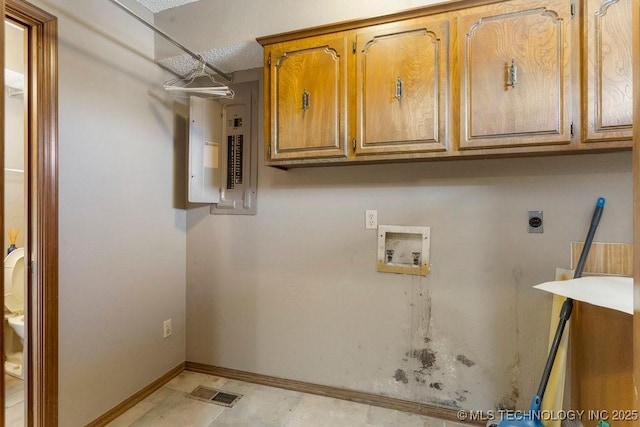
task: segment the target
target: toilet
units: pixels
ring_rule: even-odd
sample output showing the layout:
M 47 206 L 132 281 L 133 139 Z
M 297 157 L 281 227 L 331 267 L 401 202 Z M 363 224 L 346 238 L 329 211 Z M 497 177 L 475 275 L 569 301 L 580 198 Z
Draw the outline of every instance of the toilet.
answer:
M 24 248 L 17 248 L 6 256 L 4 262 L 4 302 L 5 308 L 4 312 L 6 321 L 19 338 L 21 343 L 24 344 L 25 335 L 24 316 L 25 272 L 24 255 Z M 23 354 L 21 348 L 20 350 L 5 354 L 5 372 L 16 377 L 22 378 Z
M 24 314 L 20 315 L 11 317 L 8 318 L 8 322 L 11 327 L 17 334 L 20 338 L 22 343 L 23 341 L 24 343 Z

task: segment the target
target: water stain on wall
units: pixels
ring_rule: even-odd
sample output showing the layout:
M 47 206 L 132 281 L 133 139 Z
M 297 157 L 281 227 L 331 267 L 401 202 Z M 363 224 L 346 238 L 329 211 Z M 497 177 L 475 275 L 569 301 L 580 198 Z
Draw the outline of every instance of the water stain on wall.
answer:
M 475 362 L 471 360 L 464 355 L 460 355 L 457 355 L 456 360 L 468 367 L 474 366 L 475 364 Z
M 504 395 L 502 399 L 496 404 L 496 409 L 503 411 L 516 411 L 517 401 L 519 397 L 519 388 L 512 388 L 511 392 Z
M 428 348 L 424 348 L 417 350 L 413 350 L 411 357 L 420 361 L 422 366 L 420 372 L 424 373 L 438 367 L 435 366 L 436 360 L 436 353 Z
M 459 402 L 465 402 L 467 399 L 466 395 L 468 392 L 467 390 L 463 390 L 461 391 L 456 391 L 455 394 L 456 397 L 454 398 Z
M 427 402 L 441 407 L 460 408 L 461 403 L 467 401 L 470 395 L 468 390 L 462 388 L 460 382 L 463 371 L 477 364 L 463 353 L 453 352 L 452 346 L 459 347 L 461 343 L 455 343 L 446 336 L 442 336 L 434 329 L 432 314 L 432 302 L 426 283 L 418 279 L 414 279 L 410 305 L 411 309 L 410 347 L 404 354 L 401 367 L 396 370 L 392 377 L 414 396 L 413 400 Z
M 519 396 L 520 396 L 519 385 L 518 381 L 520 372 L 520 353 L 516 353 L 514 356 L 514 361 L 510 368 L 510 391 L 504 395 L 500 401 L 496 403 L 496 409 L 501 410 L 508 410 L 512 411 L 516 409 Z
M 397 369 L 395 373 L 394 378 L 396 381 L 401 382 L 405 384 L 407 384 L 409 381 L 407 377 L 406 372 L 402 369 Z
M 414 281 L 412 296 L 412 321 L 411 329 L 412 333 L 411 344 L 411 349 L 405 356 L 418 360 L 420 363 L 421 367 L 418 371 L 423 374 L 429 372 L 433 369 L 437 369 L 436 364 L 436 353 L 431 349 L 429 345 L 431 341 L 430 334 L 431 311 L 432 305 L 431 298 L 422 281 Z

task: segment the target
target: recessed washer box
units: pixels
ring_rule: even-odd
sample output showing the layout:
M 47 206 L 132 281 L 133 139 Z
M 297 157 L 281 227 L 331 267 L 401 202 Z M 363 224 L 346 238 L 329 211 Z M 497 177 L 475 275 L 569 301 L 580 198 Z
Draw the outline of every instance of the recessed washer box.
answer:
M 379 225 L 378 230 L 377 271 L 402 274 L 409 274 L 426 276 L 430 272 L 429 265 L 430 227 L 412 226 Z

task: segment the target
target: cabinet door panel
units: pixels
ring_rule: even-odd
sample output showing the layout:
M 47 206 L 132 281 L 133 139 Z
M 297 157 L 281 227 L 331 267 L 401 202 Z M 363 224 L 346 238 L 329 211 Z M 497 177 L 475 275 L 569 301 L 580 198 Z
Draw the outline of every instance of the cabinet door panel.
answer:
M 332 38 L 320 38 L 309 41 L 302 41 L 298 44 L 288 44 L 281 48 L 272 50 L 271 81 L 271 159 L 287 159 L 317 157 L 337 157 L 346 155 L 346 61 L 345 52 L 346 41 L 344 37 Z
M 376 27 L 357 34 L 356 39 L 356 89 L 357 141 L 356 154 L 405 153 L 427 151 L 444 151 L 446 147 L 447 64 L 448 56 L 448 27 L 446 22 L 423 19 Z
M 587 89 L 585 119 L 585 138 L 587 142 L 594 141 L 630 139 L 632 135 L 633 102 L 632 97 L 632 46 L 631 0 L 587 0 L 585 16 L 586 33 L 584 41 L 585 45 L 585 62 L 588 73 L 586 77 Z
M 569 1 L 546 2 L 527 2 L 519 9 L 506 12 L 498 8 L 488 7 L 485 13 L 461 18 L 459 27 L 461 96 L 461 136 L 460 145 L 461 149 L 565 143 L 570 143 L 570 74 L 568 48 L 568 23 L 570 19 Z

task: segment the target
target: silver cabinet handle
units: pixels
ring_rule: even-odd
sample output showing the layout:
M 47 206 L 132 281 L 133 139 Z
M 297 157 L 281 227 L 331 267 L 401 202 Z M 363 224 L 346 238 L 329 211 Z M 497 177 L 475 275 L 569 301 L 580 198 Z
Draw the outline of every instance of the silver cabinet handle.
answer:
M 403 95 L 403 84 L 402 80 L 400 76 L 398 76 L 396 82 L 396 89 L 395 98 L 399 101 L 400 101 Z
M 310 94 L 305 88 L 302 95 L 302 108 L 305 112 L 306 111 L 309 109 L 310 103 Z
M 511 64 L 507 66 L 507 74 L 508 80 L 507 85 L 513 88 L 515 88 L 515 87 L 517 83 L 517 67 L 513 58 Z

